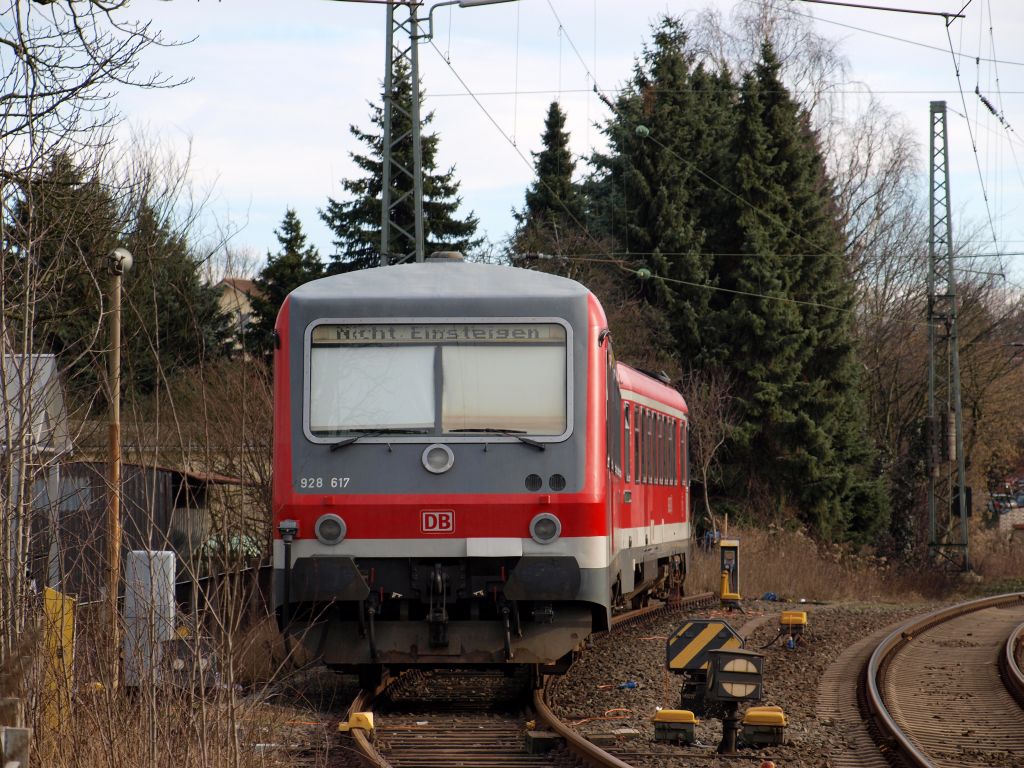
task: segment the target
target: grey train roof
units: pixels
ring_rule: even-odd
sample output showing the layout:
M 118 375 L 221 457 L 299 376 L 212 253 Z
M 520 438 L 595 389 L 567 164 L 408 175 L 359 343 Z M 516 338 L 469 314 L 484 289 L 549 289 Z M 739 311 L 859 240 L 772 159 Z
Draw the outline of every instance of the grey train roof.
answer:
M 367 269 L 315 280 L 297 288 L 291 295 L 293 302 L 303 303 L 307 300 L 336 300 L 342 296 L 368 300 L 472 298 L 479 299 L 505 299 L 518 296 L 551 299 L 578 299 L 587 297 L 590 291 L 576 281 L 546 273 L 513 267 L 460 262 L 425 262 Z

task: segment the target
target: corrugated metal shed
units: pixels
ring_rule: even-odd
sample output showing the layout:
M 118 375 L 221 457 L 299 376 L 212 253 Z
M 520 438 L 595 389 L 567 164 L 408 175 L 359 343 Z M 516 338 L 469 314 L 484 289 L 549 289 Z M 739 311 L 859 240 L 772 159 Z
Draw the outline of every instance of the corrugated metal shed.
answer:
M 213 534 L 208 498 L 212 486 L 241 485 L 240 480 L 207 473 L 196 473 L 168 468 L 124 464 L 122 468 L 121 522 L 123 534 L 122 553 L 140 549 L 173 550 L 179 559 L 178 571 L 185 579 L 201 565 L 199 556 Z M 64 591 L 86 601 L 102 599 L 105 589 L 107 526 L 107 464 L 98 462 L 72 462 L 64 464 L 57 500 L 61 578 Z

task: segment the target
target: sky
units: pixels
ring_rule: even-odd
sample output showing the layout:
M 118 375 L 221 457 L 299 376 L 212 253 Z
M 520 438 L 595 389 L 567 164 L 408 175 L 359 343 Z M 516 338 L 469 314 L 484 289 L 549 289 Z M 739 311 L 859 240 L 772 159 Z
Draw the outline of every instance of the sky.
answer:
M 141 68 L 189 81 L 170 90 L 124 90 L 117 98 L 125 134 L 137 130 L 189 157 L 196 194 L 208 195 L 203 222 L 208 234 L 230 232 L 230 247 L 261 259 L 278 248 L 274 233 L 288 207 L 295 209 L 310 239 L 325 259 L 333 250 L 330 233 L 317 216 L 330 197 L 343 197 L 340 181 L 356 173 L 348 153 L 364 149 L 349 133 L 349 124 L 369 128 L 369 102 L 379 100 L 385 61 L 385 8 L 377 3 L 336 0 L 179 0 L 157 3 L 147 0 L 129 9 L 186 45 L 148 51 Z M 456 166 L 465 212 L 474 211 L 488 240 L 499 244 L 513 229 L 512 209 L 522 207 L 524 191 L 533 178 L 530 152 L 539 150 L 543 119 L 550 101 L 558 98 L 567 114 L 573 152 L 582 158 L 603 145 L 598 127 L 610 114 L 592 91 L 593 84 L 611 94 L 626 81 L 655 20 L 666 11 L 688 18 L 711 7 L 726 18 L 746 0 L 522 0 L 483 7 L 444 6 L 435 12 L 434 41 L 420 46 L 421 83 L 440 138 L 439 167 Z M 922 167 L 926 172 L 930 100 L 948 101 L 953 229 L 980 233 L 980 251 L 1024 254 L 1024 1 L 1012 0 L 849 0 L 856 3 L 955 13 L 966 3 L 965 18 L 949 25 L 936 16 L 877 11 L 793 0 L 793 10 L 813 16 L 815 31 L 836 41 L 849 66 L 848 89 L 851 109 L 864 101 L 855 94 L 870 88 L 917 136 Z M 973 93 L 976 86 L 1002 115 L 1006 128 Z M 1024 272 L 1024 255 L 1007 257 Z

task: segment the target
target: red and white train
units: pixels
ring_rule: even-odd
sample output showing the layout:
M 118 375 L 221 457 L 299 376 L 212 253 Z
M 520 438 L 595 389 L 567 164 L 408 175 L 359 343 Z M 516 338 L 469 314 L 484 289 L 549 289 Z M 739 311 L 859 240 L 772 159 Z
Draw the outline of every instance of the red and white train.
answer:
M 608 628 L 613 605 L 641 601 L 654 590 L 682 584 L 690 538 L 686 405 L 680 393 L 653 377 L 615 361 L 604 311 L 593 294 L 572 280 L 519 268 L 466 263 L 455 254 L 438 254 L 423 263 L 366 270 L 317 280 L 294 290 L 282 307 L 276 326 L 273 484 L 275 597 L 283 628 L 334 668 L 367 673 L 387 667 L 538 664 L 554 672 L 591 632 Z

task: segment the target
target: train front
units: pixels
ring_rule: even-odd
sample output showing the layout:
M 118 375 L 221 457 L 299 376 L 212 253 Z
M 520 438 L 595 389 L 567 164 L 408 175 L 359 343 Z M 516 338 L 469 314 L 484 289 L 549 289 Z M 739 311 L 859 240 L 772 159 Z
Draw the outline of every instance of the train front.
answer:
M 275 360 L 274 525 L 275 595 L 280 619 L 288 632 L 335 669 L 366 671 L 380 665 L 556 664 L 607 621 L 609 596 L 603 365 L 599 351 L 605 319 L 594 297 L 576 282 L 538 272 L 455 261 L 427 262 L 333 276 L 310 283 L 291 293 L 278 318 Z

